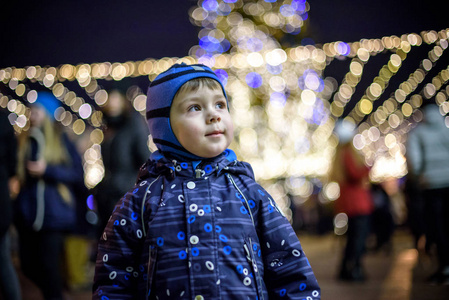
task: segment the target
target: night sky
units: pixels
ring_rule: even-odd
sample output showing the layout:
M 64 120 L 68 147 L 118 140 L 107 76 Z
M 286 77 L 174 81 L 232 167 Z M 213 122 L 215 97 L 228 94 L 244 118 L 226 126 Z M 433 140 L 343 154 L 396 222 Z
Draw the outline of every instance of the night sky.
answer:
M 2 28 L 8 28 L 1 32 L 2 40 L 7 41 L 0 62 L 0 67 L 12 66 L 21 67 L 28 65 L 48 65 L 55 66 L 65 63 L 77 64 L 109 61 L 114 62 L 124 62 L 130 60 L 140 60 L 148 58 L 160 58 L 166 56 L 186 56 L 190 47 L 197 43 L 197 29 L 189 22 L 188 8 L 195 6 L 195 2 L 182 0 L 158 1 L 108 1 L 100 0 L 50 1 L 36 1 L 22 5 L 21 1 L 12 1 L 7 11 L 3 11 L 2 15 L 6 15 L 6 20 L 2 18 Z
M 113 1 L 97 0 L 51 1 L 10 1 L 9 5 L 2 8 L 2 15 L 0 19 L 2 47 L 0 59 L 0 68 L 11 66 L 22 67 L 29 65 L 55 66 L 65 63 L 77 64 L 108 61 L 115 62 L 172 56 L 181 57 L 188 55 L 188 50 L 199 41 L 197 37 L 199 29 L 190 23 L 188 9 L 196 5 L 196 1 L 188 0 L 175 0 L 153 1 L 147 0 Z M 378 38 L 389 35 L 397 35 L 431 29 L 438 30 L 449 27 L 449 19 L 444 14 L 444 10 L 435 4 L 442 1 L 391 0 L 361 1 L 335 0 L 310 0 L 309 24 L 305 34 L 317 43 L 337 41 L 353 42 L 365 38 Z

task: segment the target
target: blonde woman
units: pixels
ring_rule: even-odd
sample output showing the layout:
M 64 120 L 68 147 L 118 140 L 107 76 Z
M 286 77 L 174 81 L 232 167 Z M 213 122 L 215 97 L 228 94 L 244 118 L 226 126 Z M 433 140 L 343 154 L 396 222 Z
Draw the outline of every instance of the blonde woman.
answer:
M 76 222 L 76 211 L 72 189 L 83 182 L 83 171 L 80 157 L 74 146 L 64 134 L 61 127 L 54 120 L 54 113 L 60 102 L 50 92 L 39 92 L 36 102 L 31 105 L 30 124 L 30 129 L 22 133 L 19 139 L 18 168 L 17 172 L 20 182 L 20 191 L 16 200 L 16 225 L 19 233 L 21 266 L 24 274 L 37 284 L 44 294 L 45 299 L 62 299 L 62 275 L 60 271 L 60 257 L 62 252 L 64 233 L 72 230 Z

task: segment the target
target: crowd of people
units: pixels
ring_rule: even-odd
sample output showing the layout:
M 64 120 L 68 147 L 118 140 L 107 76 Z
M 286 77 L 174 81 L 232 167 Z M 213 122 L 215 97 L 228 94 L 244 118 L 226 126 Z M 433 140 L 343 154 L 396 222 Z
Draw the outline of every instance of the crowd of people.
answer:
M 436 248 L 438 263 L 438 269 L 428 280 L 434 283 L 442 283 L 449 284 L 449 158 L 449 131 L 440 113 L 439 106 L 430 104 L 423 108 L 423 121 L 408 135 L 407 154 L 407 159 L 409 166 L 409 189 L 411 220 L 414 235 L 417 244 L 422 240 L 426 248 L 429 252 L 432 247 Z
M 30 105 L 29 128 L 16 135 L 5 111 L 0 110 L 0 265 L 0 293 L 2 299 L 21 299 L 21 289 L 17 269 L 41 291 L 44 299 L 64 300 L 64 290 L 76 287 L 93 288 L 93 297 L 153 294 L 159 296 L 172 290 L 189 294 L 188 285 L 193 285 L 203 293 L 223 293 L 236 296 L 253 290 L 260 295 L 288 294 L 319 297 L 319 287 L 312 270 L 296 258 L 305 257 L 299 241 L 291 238 L 293 229 L 265 190 L 255 183 L 250 165 L 236 161 L 236 155 L 227 147 L 232 139 L 232 129 L 226 93 L 218 78 L 205 66 L 175 65 L 157 78 L 149 88 L 147 107 L 148 128 L 142 117 L 132 109 L 124 94 L 117 90 L 110 91 L 107 103 L 102 109 L 104 116 L 104 139 L 101 150 L 105 171 L 104 179 L 94 188 L 89 191 L 84 184 L 84 174 L 81 156 L 76 144 L 55 119 L 54 114 L 60 103 L 50 92 L 39 91 L 36 101 Z M 428 105 L 423 110 L 425 119 L 409 133 L 407 147 L 408 176 L 403 181 L 403 192 L 407 206 L 407 223 L 417 248 L 424 247 L 428 254 L 435 249 L 439 265 L 429 282 L 449 285 L 449 131 L 436 105 Z M 354 127 L 339 120 L 335 128 L 339 141 L 329 179 L 339 184 L 340 196 L 335 202 L 334 213 L 347 215 L 346 242 L 338 268 L 337 279 L 349 281 L 365 281 L 369 272 L 363 267 L 363 257 L 366 252 L 368 237 L 375 236 L 375 249 L 389 246 L 397 222 L 392 199 L 399 185 L 370 182 L 370 169 L 353 145 Z M 182 261 L 188 256 L 193 267 L 173 279 L 173 249 L 167 249 L 164 244 L 180 248 L 175 258 Z M 85 213 L 90 208 L 85 200 L 93 196 L 98 220 L 96 224 L 86 222 Z M 97 264 L 94 281 L 83 282 L 83 264 Z M 147 145 L 149 132 L 159 150 L 151 154 Z M 198 138 L 201 133 L 200 118 L 207 119 L 206 139 Z M 218 286 L 226 276 L 232 279 L 229 286 L 214 290 L 210 286 Z M 295 266 L 299 274 L 284 273 L 282 266 Z M 231 225 L 221 213 L 226 208 L 236 224 Z M 215 204 L 207 202 L 209 198 L 230 199 L 228 204 L 219 200 Z M 211 246 L 217 253 L 208 256 L 201 251 Z M 206 272 L 211 272 L 213 281 L 204 286 Z M 257 273 L 263 269 L 272 280 L 267 281 Z M 176 216 L 177 221 L 153 215 L 158 210 L 160 216 Z M 144 211 L 140 205 L 146 201 L 147 194 L 151 194 Z M 204 181 L 185 181 L 191 175 Z M 234 263 L 238 273 L 225 269 Z M 17 243 L 17 253 L 12 253 L 14 238 Z M 177 205 L 180 215 L 171 215 Z M 232 194 L 221 192 L 230 189 L 237 189 Z M 261 252 L 270 257 L 261 261 Z M 148 228 L 142 225 L 151 222 L 154 227 Z M 197 278 L 189 283 L 184 277 Z M 227 261 L 231 253 L 236 261 Z M 241 265 L 247 258 L 249 262 L 247 267 Z M 240 246 L 240 234 L 244 237 Z M 144 237 L 145 243 L 137 242 Z
M 138 113 L 130 109 L 130 105 L 121 91 L 115 90 L 110 92 L 108 104 L 104 106 L 105 136 L 103 147 L 104 164 L 107 171 L 104 180 L 93 190 L 88 190 L 84 183 L 84 173 L 80 151 L 76 142 L 55 119 L 55 113 L 61 103 L 51 92 L 39 91 L 36 101 L 30 104 L 29 128 L 16 135 L 10 123 L 6 109 L 0 112 L 0 139 L 1 178 L 0 257 L 2 266 L 0 274 L 0 299 L 22 300 L 18 271 L 38 289 L 44 299 L 64 299 L 65 291 L 73 289 L 90 289 L 92 285 L 92 278 L 87 276 L 87 266 L 95 262 L 96 242 L 116 203 L 134 181 L 139 168 L 149 156 L 146 128 L 143 121 L 139 125 Z M 87 222 L 86 213 L 93 206 L 86 201 L 93 193 L 96 199 L 96 212 L 99 218 L 97 223 Z
M 374 236 L 373 249 L 389 248 L 396 225 L 407 225 L 413 237 L 416 249 L 431 255 L 435 254 L 439 267 L 428 279 L 429 283 L 449 285 L 449 146 L 449 130 L 436 104 L 426 104 L 423 108 L 423 120 L 408 133 L 406 148 L 406 157 L 409 171 L 405 178 L 397 179 L 389 179 L 379 183 L 370 182 L 369 170 L 360 154 L 354 147 L 352 140 L 355 134 L 353 124 L 342 121 L 337 122 L 335 129 L 339 142 L 330 174 L 330 179 L 339 183 L 340 195 L 335 204 L 335 214 L 344 213 L 348 218 L 345 249 L 342 258 L 338 277 L 343 280 L 362 281 L 366 279 L 366 271 L 363 267 L 363 256 L 367 252 L 368 238 Z M 401 199 L 397 199 L 397 195 L 402 195 Z

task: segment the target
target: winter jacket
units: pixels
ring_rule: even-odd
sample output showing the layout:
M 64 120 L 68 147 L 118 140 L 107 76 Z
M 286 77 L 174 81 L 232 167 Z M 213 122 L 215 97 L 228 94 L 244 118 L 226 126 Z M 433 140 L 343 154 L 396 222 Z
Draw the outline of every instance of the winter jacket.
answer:
M 358 164 L 353 156 L 353 152 L 349 144 L 343 149 L 341 158 L 343 161 L 344 169 L 346 180 L 340 183 L 340 196 L 335 203 L 335 207 L 336 213 L 346 213 L 349 217 L 358 216 L 364 216 L 369 215 L 373 212 L 374 208 L 371 191 L 369 185 L 369 174 L 370 170 L 367 166 Z
M 446 126 L 444 120 L 439 111 L 439 108 L 435 105 L 429 105 L 424 110 L 424 122 L 420 124 L 413 130 L 409 134 L 407 142 L 407 157 L 409 166 L 409 170 L 412 176 L 416 176 L 422 188 L 427 189 L 436 189 L 449 187 L 449 130 Z
M 37 179 L 28 175 L 25 184 L 21 189 L 14 204 L 15 216 L 15 222 L 17 226 L 35 230 L 36 231 L 46 230 L 55 231 L 70 231 L 75 229 L 76 221 L 76 207 L 73 190 L 75 186 L 79 186 L 83 184 L 83 173 L 82 162 L 75 146 L 66 135 L 63 135 L 63 141 L 70 158 L 70 164 L 48 164 L 42 178 Z M 45 143 L 43 135 L 38 130 L 30 135 L 31 151 L 29 160 L 38 160 L 42 154 L 42 150 L 37 150 Z M 60 183 L 64 184 L 70 192 L 71 196 L 70 202 L 63 198 L 58 189 Z
M 153 153 L 150 160 L 142 168 L 136 186 L 119 201 L 99 243 L 93 290 L 93 299 L 308 299 L 320 299 L 320 289 L 307 258 L 294 231 L 269 194 L 255 182 L 253 173 L 249 164 L 237 161 L 234 152 L 227 150 L 217 158 L 200 162 L 182 162 L 170 161 L 158 152 Z
M 141 165 L 148 159 L 150 152 L 147 145 L 148 137 L 148 131 L 144 121 L 139 113 L 133 111 L 129 116 L 125 114 L 115 118 L 107 117 L 108 128 L 105 132 L 105 138 L 101 146 L 101 152 L 105 169 L 105 175 L 103 179 L 97 187 L 99 193 L 117 197 L 115 204 L 118 200 L 136 181 L 136 175 Z
M 129 115 L 125 114 L 115 117 L 109 117 L 105 114 L 106 121 L 108 126 L 105 132 L 105 138 L 101 146 L 101 152 L 105 171 L 104 178 L 92 191 L 96 201 L 99 220 L 98 229 L 98 237 L 101 235 L 114 208 L 118 201 L 136 181 L 136 176 L 140 167 L 148 159 L 150 152 L 147 145 L 148 137 L 148 130 L 141 115 L 135 111 Z

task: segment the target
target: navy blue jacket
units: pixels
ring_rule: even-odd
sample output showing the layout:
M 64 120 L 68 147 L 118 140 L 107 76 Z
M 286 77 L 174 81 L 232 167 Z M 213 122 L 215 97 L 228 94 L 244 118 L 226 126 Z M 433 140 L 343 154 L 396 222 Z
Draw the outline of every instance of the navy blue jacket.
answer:
M 64 133 L 63 138 L 63 142 L 70 158 L 70 164 L 48 164 L 44 174 L 39 180 L 28 175 L 25 183 L 15 201 L 15 222 L 17 226 L 35 230 L 36 231 L 44 230 L 55 231 L 72 231 L 76 229 L 76 217 L 75 188 L 79 189 L 84 186 L 83 179 L 83 170 L 81 158 L 74 145 Z M 31 155 L 25 159 L 37 160 L 43 154 L 37 154 L 42 151 L 36 149 L 44 143 L 43 136 L 36 138 L 33 134 L 30 136 L 31 150 Z M 70 191 L 72 198 L 70 203 L 66 203 L 62 198 L 57 187 L 59 183 L 64 184 Z
M 320 289 L 307 258 L 296 235 L 287 219 L 282 215 L 275 202 L 265 190 L 255 182 L 252 170 L 248 163 L 237 161 L 234 152 L 227 150 L 217 158 L 200 162 L 182 162 L 170 161 L 158 152 L 153 153 L 150 160 L 142 168 L 136 186 L 118 202 L 99 243 L 92 299 L 282 299 L 320 299 Z

